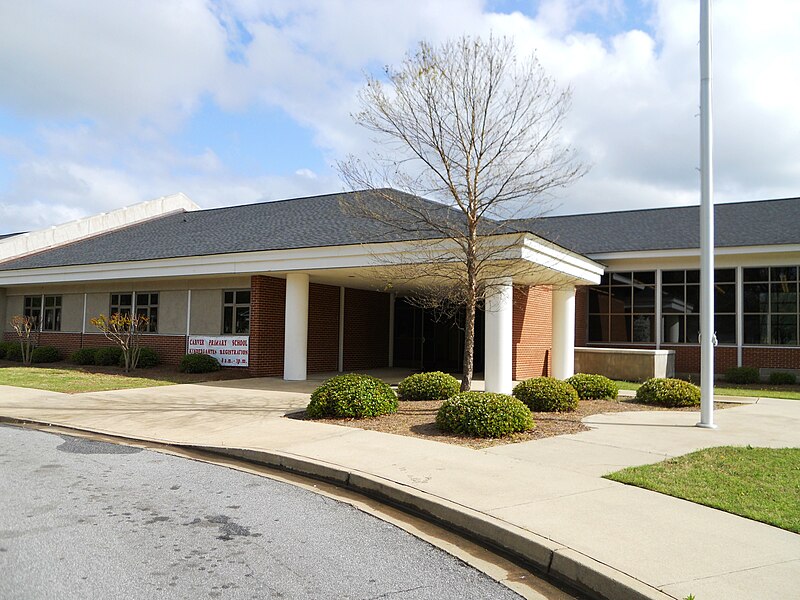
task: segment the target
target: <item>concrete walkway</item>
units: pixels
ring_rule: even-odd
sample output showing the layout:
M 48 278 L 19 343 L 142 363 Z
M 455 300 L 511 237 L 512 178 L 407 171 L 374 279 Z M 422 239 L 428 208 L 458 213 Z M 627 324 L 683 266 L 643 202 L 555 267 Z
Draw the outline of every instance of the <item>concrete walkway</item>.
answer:
M 720 429 L 711 431 L 693 427 L 698 414 L 681 412 L 629 412 L 593 416 L 586 420 L 593 430 L 573 435 L 477 450 L 424 440 L 331 425 L 278 418 L 285 413 L 304 407 L 315 383 L 263 379 L 68 395 L 0 386 L 1 416 L 51 423 L 120 436 L 186 445 L 220 448 L 281 467 L 334 480 L 355 489 L 398 501 L 519 554 L 551 573 L 608 598 L 683 598 L 692 593 L 698 600 L 795 598 L 800 582 L 800 536 L 776 528 L 674 498 L 601 479 L 601 475 L 629 465 L 645 464 L 705 447 L 723 445 L 800 446 L 800 402 L 766 399 L 715 413 Z

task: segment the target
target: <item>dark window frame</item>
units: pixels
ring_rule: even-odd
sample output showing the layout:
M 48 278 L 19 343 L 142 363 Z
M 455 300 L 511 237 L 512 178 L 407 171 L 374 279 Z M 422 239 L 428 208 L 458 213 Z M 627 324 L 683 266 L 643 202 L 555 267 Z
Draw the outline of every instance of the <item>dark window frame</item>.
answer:
M 251 289 L 233 289 L 231 290 L 223 290 L 222 295 L 222 335 L 250 335 Z

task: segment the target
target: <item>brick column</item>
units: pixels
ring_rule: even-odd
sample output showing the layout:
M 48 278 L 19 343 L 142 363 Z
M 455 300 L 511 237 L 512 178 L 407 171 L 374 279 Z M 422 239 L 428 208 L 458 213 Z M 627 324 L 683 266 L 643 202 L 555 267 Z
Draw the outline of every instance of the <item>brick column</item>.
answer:
M 249 372 L 255 376 L 282 376 L 284 359 L 284 325 L 286 285 L 285 280 L 261 275 L 253 275 L 251 279 L 251 296 L 250 313 Z

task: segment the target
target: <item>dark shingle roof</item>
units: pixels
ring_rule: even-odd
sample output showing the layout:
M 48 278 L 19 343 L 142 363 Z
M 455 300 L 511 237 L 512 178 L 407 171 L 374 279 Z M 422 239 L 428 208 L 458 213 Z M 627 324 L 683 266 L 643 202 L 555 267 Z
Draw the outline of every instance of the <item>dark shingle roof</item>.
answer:
M 508 223 L 519 229 L 534 233 L 580 254 L 589 255 L 616 252 L 699 248 L 699 206 L 690 206 L 549 217 L 528 220 L 520 219 Z M 715 205 L 715 246 L 722 247 L 767 245 L 800 243 L 800 198 L 719 204 Z
M 16 259 L 0 264 L 0 271 L 46 267 L 145 260 L 227 253 L 388 242 L 437 237 L 434 232 L 421 230 L 417 224 L 402 231 L 383 225 L 361 215 L 358 205 L 369 203 L 376 206 L 383 202 L 378 195 L 360 192 L 318 196 L 172 214 Z M 422 209 L 443 219 L 454 216 L 454 212 L 442 205 L 428 200 L 405 195 L 406 201 L 418 201 Z
M 23 234 L 21 233 L 23 232 L 18 232 L 16 233 L 0 234 L 0 240 L 1 240 L 19 235 Z

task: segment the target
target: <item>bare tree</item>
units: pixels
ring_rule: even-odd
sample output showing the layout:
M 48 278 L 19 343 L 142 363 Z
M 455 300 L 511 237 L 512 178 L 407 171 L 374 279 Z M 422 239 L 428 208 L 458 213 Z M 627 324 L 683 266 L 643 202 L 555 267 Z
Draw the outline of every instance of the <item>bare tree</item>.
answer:
M 476 310 L 490 292 L 496 277 L 512 275 L 511 250 L 519 245 L 521 236 L 503 222 L 508 218 L 541 215 L 552 189 L 565 186 L 583 175 L 586 170 L 560 138 L 561 127 L 570 105 L 570 90 L 558 88 L 534 56 L 518 61 L 512 41 L 493 38 L 486 40 L 466 36 L 435 47 L 422 41 L 415 53 L 407 55 L 399 68 L 385 68 L 385 82 L 371 76 L 359 94 L 360 112 L 352 116 L 357 124 L 372 132 L 377 149 L 365 161 L 352 156 L 337 165 L 344 180 L 352 189 L 368 190 L 370 194 L 355 194 L 352 209 L 394 232 L 402 239 L 429 239 L 425 262 L 404 272 L 394 269 L 391 276 L 416 280 L 414 298 L 422 305 L 433 307 L 463 306 L 466 310 L 462 390 L 470 389 L 473 372 Z
M 30 365 L 32 360 L 32 353 L 38 343 L 38 336 L 39 332 L 38 321 L 35 317 L 19 315 L 14 315 L 11 320 L 10 323 L 17 335 L 20 343 L 22 361 L 24 365 Z
M 90 319 L 91 324 L 103 333 L 105 337 L 119 347 L 122 352 L 125 372 L 136 369 L 142 349 L 141 342 L 142 333 L 146 331 L 149 319 L 146 315 L 132 315 L 128 313 L 111 313 L 108 318 L 102 314 L 95 318 Z

